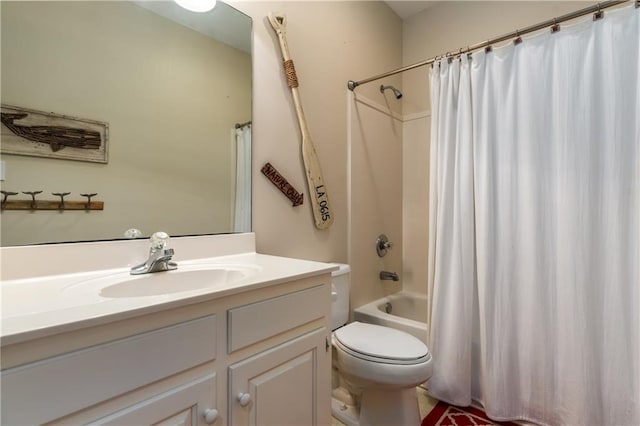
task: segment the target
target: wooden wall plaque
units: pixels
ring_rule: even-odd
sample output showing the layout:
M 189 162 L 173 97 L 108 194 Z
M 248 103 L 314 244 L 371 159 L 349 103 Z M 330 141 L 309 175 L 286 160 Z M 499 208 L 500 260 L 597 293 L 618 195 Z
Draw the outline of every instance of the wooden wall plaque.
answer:
M 303 194 L 299 193 L 270 163 L 267 163 L 262 167 L 261 172 L 286 196 L 290 199 L 294 207 L 298 206 L 303 204 Z

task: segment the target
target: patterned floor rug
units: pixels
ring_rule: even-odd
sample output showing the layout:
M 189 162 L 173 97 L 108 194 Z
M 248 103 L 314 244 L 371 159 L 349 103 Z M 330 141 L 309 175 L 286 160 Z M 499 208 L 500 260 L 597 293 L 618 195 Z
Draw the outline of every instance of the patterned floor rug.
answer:
M 458 407 L 450 405 L 440 401 L 428 414 L 421 422 L 421 426 L 490 426 L 494 425 L 503 426 L 517 426 L 517 423 L 507 422 L 497 422 L 489 419 L 483 411 L 472 407 Z

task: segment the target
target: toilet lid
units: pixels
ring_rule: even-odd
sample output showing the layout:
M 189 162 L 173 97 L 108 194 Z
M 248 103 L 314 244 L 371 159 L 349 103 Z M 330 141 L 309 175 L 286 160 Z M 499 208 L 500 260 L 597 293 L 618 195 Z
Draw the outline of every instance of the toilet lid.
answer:
M 415 337 L 407 333 L 392 328 L 371 324 L 357 322 L 353 322 L 343 327 L 338 329 L 334 333 L 335 338 L 345 347 L 355 352 L 373 357 L 394 360 L 406 361 L 419 359 L 425 357 L 428 353 L 428 349 L 426 345 Z

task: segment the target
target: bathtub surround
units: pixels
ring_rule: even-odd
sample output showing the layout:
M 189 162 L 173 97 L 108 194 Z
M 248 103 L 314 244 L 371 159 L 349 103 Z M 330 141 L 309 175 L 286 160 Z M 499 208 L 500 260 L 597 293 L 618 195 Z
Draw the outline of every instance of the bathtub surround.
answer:
M 640 342 L 640 238 L 640 176 L 637 165 L 640 161 L 640 87 L 638 83 L 640 44 L 640 12 L 632 3 L 618 9 L 607 10 L 604 20 L 583 19 L 562 26 L 561 32 L 542 31 L 518 44 L 511 43 L 448 63 L 444 60 L 431 70 L 431 97 L 433 109 L 430 210 L 430 284 L 433 288 L 433 307 L 430 345 L 437 363 L 429 387 L 434 396 L 457 405 L 468 405 L 472 398 L 481 402 L 493 419 L 519 419 L 544 424 L 640 424 Z
M 410 334 L 425 342 L 427 341 L 427 299 L 425 293 L 417 293 L 401 291 L 374 301 L 354 309 L 354 320 L 381 325 L 401 330 Z
M 394 110 L 399 102 L 389 95 L 390 101 L 387 105 L 383 94 L 377 93 L 376 97 L 370 98 L 361 93 L 348 92 L 349 140 L 349 185 L 351 189 L 349 200 L 349 256 L 352 269 L 352 307 L 360 306 L 402 289 L 402 281 L 381 280 L 380 271 L 402 271 L 402 152 L 403 117 Z M 395 246 L 383 257 L 378 257 L 377 240 L 380 234 L 385 234 Z

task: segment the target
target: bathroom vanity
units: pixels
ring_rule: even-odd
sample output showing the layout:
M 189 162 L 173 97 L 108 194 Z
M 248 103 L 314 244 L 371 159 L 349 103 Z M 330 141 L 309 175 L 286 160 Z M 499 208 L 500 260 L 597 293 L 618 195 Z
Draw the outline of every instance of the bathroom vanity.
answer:
M 148 275 L 148 283 L 126 278 L 127 268 L 120 268 L 7 279 L 3 267 L 2 370 L 2 424 L 169 424 L 200 425 L 287 424 L 314 425 L 330 423 L 330 272 L 337 268 L 329 264 L 261 255 L 252 251 L 253 234 L 186 238 L 175 240 L 176 252 L 193 258 L 178 261 L 178 270 Z M 184 274 L 174 282 L 185 281 L 189 290 L 173 291 L 172 282 L 159 294 L 108 293 L 106 288 L 150 285 L 165 274 Z M 133 257 L 144 253 L 143 244 L 137 242 L 95 243 L 95 250 L 126 251 Z M 229 279 L 217 277 L 215 285 L 189 287 L 189 280 L 207 280 L 207 271 L 241 271 Z M 221 249 L 218 243 L 235 237 L 247 240 L 249 246 L 232 241 Z M 23 254 L 3 251 L 3 262 L 14 261 Z

